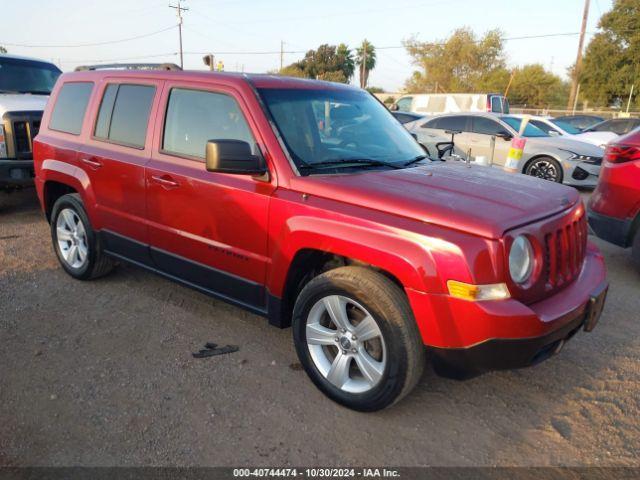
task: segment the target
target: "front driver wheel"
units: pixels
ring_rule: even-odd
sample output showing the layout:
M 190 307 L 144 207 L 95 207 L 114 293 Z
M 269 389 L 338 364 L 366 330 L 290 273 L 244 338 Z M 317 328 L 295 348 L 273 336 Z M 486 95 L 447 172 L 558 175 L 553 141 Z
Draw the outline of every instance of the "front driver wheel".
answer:
M 562 168 L 559 163 L 554 159 L 550 157 L 540 157 L 530 162 L 527 167 L 525 173 L 528 175 L 562 184 L 563 176 Z
M 421 376 L 424 365 L 424 348 L 410 307 L 404 293 L 396 284 L 380 273 L 361 267 L 343 267 L 318 275 L 306 285 L 296 301 L 293 317 L 293 331 L 295 346 L 300 360 L 310 378 L 319 389 L 333 400 L 352 409 L 363 411 L 376 411 L 397 402 L 413 388 Z

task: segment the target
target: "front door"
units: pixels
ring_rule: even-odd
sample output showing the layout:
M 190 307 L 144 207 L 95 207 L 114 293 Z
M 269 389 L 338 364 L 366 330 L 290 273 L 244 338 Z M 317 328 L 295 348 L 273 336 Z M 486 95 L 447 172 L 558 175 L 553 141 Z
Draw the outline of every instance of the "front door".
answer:
M 205 167 L 206 141 L 228 139 L 247 141 L 257 155 L 260 151 L 260 139 L 254 124 L 240 96 L 230 88 L 174 82 L 165 86 L 162 102 L 164 114 L 159 115 L 152 157 L 145 170 L 145 179 L 147 190 L 147 214 L 152 258 L 157 268 L 192 285 L 257 311 L 265 311 L 266 299 L 264 287 L 268 262 L 267 250 L 269 201 L 276 185 L 274 175 L 259 177 L 208 172 Z
M 472 131 L 469 137 L 469 144 L 473 157 L 484 156 L 486 160 L 494 165 L 503 166 L 505 165 L 510 144 L 509 140 L 506 140 L 499 135 L 510 135 L 506 128 L 494 119 L 482 116 L 472 116 Z

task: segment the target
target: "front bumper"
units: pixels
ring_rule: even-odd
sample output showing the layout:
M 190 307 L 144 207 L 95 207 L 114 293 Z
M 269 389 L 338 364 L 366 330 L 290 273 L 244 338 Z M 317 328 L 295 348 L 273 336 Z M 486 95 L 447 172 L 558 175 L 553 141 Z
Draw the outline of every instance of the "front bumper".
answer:
M 438 373 L 457 378 L 471 377 L 490 370 L 521 368 L 540 362 L 558 351 L 563 344 L 583 327 L 593 310 L 593 299 L 606 294 L 607 285 L 605 261 L 595 246 L 589 244 L 583 268 L 578 277 L 569 285 L 554 295 L 534 304 L 526 305 L 515 299 L 496 301 L 472 302 L 453 298 L 446 295 L 418 295 L 412 291 L 407 292 L 425 345 L 433 354 L 434 364 Z
M 21 187 L 33 185 L 34 181 L 34 164 L 32 159 L 25 160 L 0 159 L 0 188 L 13 187 Z
M 598 182 L 601 168 L 601 164 L 596 164 L 585 162 L 575 162 L 566 160 L 563 162 L 564 178 L 564 183 L 573 186 L 595 188 Z
M 471 378 L 491 370 L 517 369 L 535 365 L 549 358 L 560 351 L 566 342 L 570 340 L 579 330 L 592 331 L 599 319 L 605 301 L 608 288 L 608 284 L 604 283 L 591 297 L 589 302 L 558 320 L 562 322 L 562 326 L 545 335 L 536 337 L 517 339 L 491 339 L 469 348 L 448 349 L 442 348 L 430 348 L 433 358 L 434 368 L 439 375 L 451 378 L 462 379 Z
M 631 238 L 632 219 L 623 219 L 612 217 L 598 213 L 588 208 L 587 214 L 589 225 L 596 235 L 598 237 L 606 241 L 624 248 L 630 247 Z

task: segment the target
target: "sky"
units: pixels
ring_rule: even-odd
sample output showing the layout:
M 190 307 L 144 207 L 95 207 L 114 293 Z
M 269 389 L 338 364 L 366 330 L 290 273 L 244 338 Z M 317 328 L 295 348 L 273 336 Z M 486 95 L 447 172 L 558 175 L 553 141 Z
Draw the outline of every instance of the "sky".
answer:
M 398 91 L 415 68 L 402 46 L 402 41 L 413 36 L 422 41 L 445 40 L 456 28 L 467 26 L 479 35 L 495 28 L 501 29 L 506 38 L 538 35 L 579 32 L 585 0 L 324 0 L 183 0 L 184 12 L 183 36 L 184 64 L 187 69 L 206 69 L 201 56 L 212 52 L 228 71 L 264 72 L 278 69 L 280 64 L 280 44 L 284 41 L 284 65 L 303 58 L 305 51 L 326 43 L 332 44 L 345 43 L 353 48 L 366 38 L 376 47 L 398 47 L 379 49 L 377 66 L 370 74 L 369 85 L 381 87 L 390 92 Z M 167 5 L 178 0 L 34 0 L 27 2 L 0 0 L 2 24 L 0 42 L 10 53 L 51 60 L 67 72 L 79 65 L 112 62 L 179 62 L 176 11 Z M 515 66 L 537 62 L 565 78 L 567 69 L 575 60 L 579 37 L 574 35 L 506 41 L 508 65 Z M 591 0 L 587 42 L 596 31 L 599 17 L 611 8 L 613 0 Z

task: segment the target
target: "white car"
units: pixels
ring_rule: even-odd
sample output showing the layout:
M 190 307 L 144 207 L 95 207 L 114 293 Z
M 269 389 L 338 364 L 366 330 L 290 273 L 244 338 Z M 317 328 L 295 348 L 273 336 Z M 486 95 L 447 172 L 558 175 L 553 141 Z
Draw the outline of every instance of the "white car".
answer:
M 511 115 L 514 117 L 523 118 L 528 117 L 530 123 L 542 130 L 549 135 L 554 136 L 565 136 L 570 137 L 574 140 L 582 141 L 604 148 L 612 140 L 619 136 L 612 132 L 598 131 L 600 132 L 584 132 L 569 124 L 553 118 L 547 117 L 524 115 Z

